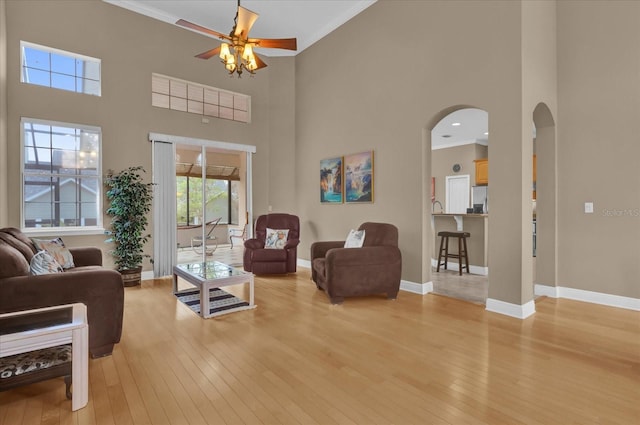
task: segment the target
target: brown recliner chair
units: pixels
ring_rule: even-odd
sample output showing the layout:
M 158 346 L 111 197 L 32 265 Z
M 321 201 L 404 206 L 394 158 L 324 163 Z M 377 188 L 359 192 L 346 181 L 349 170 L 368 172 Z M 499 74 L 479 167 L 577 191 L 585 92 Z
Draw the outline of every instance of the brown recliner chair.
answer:
M 397 227 L 391 224 L 366 222 L 361 225 L 358 230 L 365 230 L 364 245 L 360 248 L 344 248 L 344 241 L 315 242 L 311 246 L 312 278 L 318 288 L 324 290 L 330 298 L 332 304 L 338 304 L 343 302 L 345 297 L 386 293 L 388 299 L 396 299 L 400 287 L 402 260 L 400 251 L 398 247 L 398 232 Z
M 299 243 L 300 226 L 298 216 L 282 213 L 274 213 L 259 216 L 255 225 L 255 237 L 244 242 L 245 247 L 243 260 L 244 270 L 256 274 L 283 274 L 296 272 L 297 254 L 297 247 Z M 286 243 L 284 245 L 283 249 L 265 249 L 265 244 L 267 228 L 277 230 L 289 229 Z

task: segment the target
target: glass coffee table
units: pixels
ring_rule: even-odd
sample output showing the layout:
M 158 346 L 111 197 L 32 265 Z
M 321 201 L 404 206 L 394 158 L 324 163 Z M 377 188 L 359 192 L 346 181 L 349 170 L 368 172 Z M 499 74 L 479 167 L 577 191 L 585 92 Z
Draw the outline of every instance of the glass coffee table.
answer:
M 173 267 L 173 293 L 183 303 L 204 318 L 213 317 L 234 312 L 256 308 L 254 301 L 254 275 L 250 273 L 216 261 L 210 261 L 196 263 L 180 264 Z M 248 301 L 220 288 L 236 285 L 247 284 L 249 284 Z M 178 277 L 195 287 L 178 291 Z

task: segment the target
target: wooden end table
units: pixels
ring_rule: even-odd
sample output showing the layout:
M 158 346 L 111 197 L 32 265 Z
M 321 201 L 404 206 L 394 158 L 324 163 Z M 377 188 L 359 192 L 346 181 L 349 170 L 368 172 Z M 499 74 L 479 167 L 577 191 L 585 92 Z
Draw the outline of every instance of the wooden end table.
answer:
M 0 314 L 0 357 L 4 357 L 72 343 L 72 410 L 76 411 L 86 406 L 88 402 L 88 329 L 86 306 L 80 302 L 72 304 L 8 313 Z

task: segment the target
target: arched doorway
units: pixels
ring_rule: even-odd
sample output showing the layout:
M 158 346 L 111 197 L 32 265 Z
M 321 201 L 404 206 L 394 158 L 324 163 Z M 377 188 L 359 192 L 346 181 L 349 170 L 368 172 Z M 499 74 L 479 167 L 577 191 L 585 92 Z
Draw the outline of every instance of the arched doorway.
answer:
M 533 112 L 533 120 L 535 131 L 534 143 L 535 165 L 533 186 L 535 193 L 534 228 L 535 237 L 534 286 L 534 294 L 558 296 L 554 293 L 557 285 L 557 201 L 556 132 L 555 123 L 551 112 L 545 103 L 538 103 Z
M 482 304 L 486 302 L 488 291 L 488 262 L 487 249 L 488 227 L 488 182 L 480 180 L 476 172 L 476 162 L 488 163 L 488 114 L 484 110 L 464 105 L 460 105 L 445 109 L 435 117 L 424 132 L 425 166 L 425 215 L 423 249 L 423 272 L 427 273 L 431 285 L 429 289 L 435 293 Z M 459 263 L 448 262 L 448 270 L 441 269 L 436 273 L 439 242 L 436 235 L 439 230 L 463 230 L 472 234 L 468 242 L 470 274 L 464 273 L 461 277 L 458 272 Z M 480 210 L 469 214 L 467 209 L 473 209 L 475 203 Z M 457 198 L 460 205 L 456 205 L 453 198 Z

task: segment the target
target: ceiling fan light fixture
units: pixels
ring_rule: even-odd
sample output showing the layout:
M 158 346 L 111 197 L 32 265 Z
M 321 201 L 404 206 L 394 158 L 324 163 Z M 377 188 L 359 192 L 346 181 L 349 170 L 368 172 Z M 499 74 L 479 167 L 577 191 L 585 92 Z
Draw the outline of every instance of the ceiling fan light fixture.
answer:
M 253 48 L 257 46 L 265 48 L 278 48 L 297 51 L 297 42 L 295 38 L 274 39 L 248 38 L 249 31 L 258 17 L 258 14 L 240 6 L 240 0 L 238 0 L 238 7 L 233 28 L 230 34 L 224 34 L 182 19 L 176 20 L 177 25 L 225 40 L 217 47 L 195 56 L 201 59 L 208 59 L 218 54 L 227 71 L 231 74 L 237 73 L 239 78 L 245 69 L 252 74 L 268 65 L 258 56 L 254 53 Z
M 225 61 L 223 61 L 225 65 L 225 68 L 231 73 L 233 73 L 236 69 L 236 64 L 235 57 L 232 55 L 228 55 Z
M 246 44 L 244 47 L 243 51 L 242 58 L 247 62 L 255 61 L 252 46 L 251 44 Z
M 230 49 L 229 50 L 229 45 L 230 44 L 222 42 L 220 46 L 220 52 L 219 57 L 225 62 L 226 62 L 228 57 L 231 56 Z

